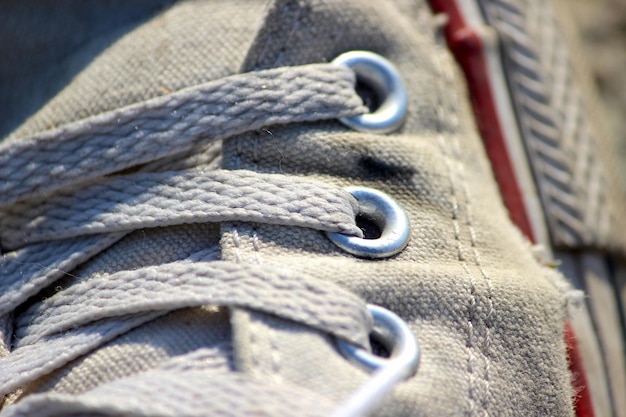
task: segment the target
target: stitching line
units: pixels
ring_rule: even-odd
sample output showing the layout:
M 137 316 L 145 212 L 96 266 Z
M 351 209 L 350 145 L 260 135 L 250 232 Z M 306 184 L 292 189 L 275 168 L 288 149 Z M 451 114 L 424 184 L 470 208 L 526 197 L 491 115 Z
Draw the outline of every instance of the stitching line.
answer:
M 236 226 L 233 226 L 231 232 L 231 236 L 234 247 L 235 257 L 235 261 L 236 263 L 240 263 L 241 259 L 241 255 L 239 250 L 240 244 L 239 235 Z
M 490 385 L 491 379 L 489 353 L 496 313 L 493 301 L 493 287 L 491 279 L 482 265 L 480 253 L 478 247 L 474 225 L 473 210 L 471 193 L 465 172 L 465 168 L 461 162 L 461 151 L 458 136 L 453 135 L 451 139 L 451 148 L 453 152 L 453 156 L 456 161 L 455 166 L 460 177 L 466 209 L 466 217 L 465 221 L 470 237 L 470 243 L 474 264 L 478 269 L 487 286 L 487 302 L 488 312 L 485 321 L 485 336 L 483 342 L 480 346 L 484 365 L 483 379 L 485 386 L 485 392 L 481 402 L 482 416 L 489 416 L 487 409 L 491 399 Z M 451 68 L 441 64 L 441 60 L 437 59 L 437 66 L 447 84 L 447 91 L 451 91 L 451 99 L 448 104 L 451 111 L 448 115 L 448 119 L 451 124 L 452 130 L 456 132 L 459 126 L 457 111 L 459 104 L 459 96 L 454 84 L 454 75 Z M 475 282 L 470 274 L 471 305 L 470 310 L 470 325 L 473 317 L 476 317 L 476 289 Z M 469 349 L 472 347 L 473 326 L 471 328 Z M 470 385 L 470 398 L 472 398 L 472 389 Z M 474 368 L 468 365 L 470 372 Z M 470 355 L 469 363 L 473 359 Z
M 452 164 L 453 157 L 459 158 L 459 154 L 453 155 L 448 151 L 449 146 L 444 139 L 442 132 L 446 119 L 446 115 L 444 99 L 444 91 L 454 91 L 455 86 L 451 85 L 448 75 L 444 70 L 444 66 L 436 52 L 434 62 L 438 75 L 437 80 L 438 98 L 436 107 L 437 119 L 437 139 L 439 146 L 443 153 L 450 184 L 450 201 L 452 205 L 452 217 L 457 253 L 457 257 L 469 279 L 470 295 L 467 322 L 467 340 L 466 345 L 468 354 L 467 367 L 469 387 L 468 396 L 469 415 L 475 415 L 476 411 L 477 394 L 475 390 L 475 357 L 473 352 L 474 326 L 473 320 L 476 316 L 476 283 L 467 263 L 460 234 L 458 192 L 455 182 Z M 453 132 L 458 131 L 458 120 L 455 116 L 453 107 L 450 117 L 450 121 Z M 483 415 L 487 415 L 487 411 L 483 407 Z M 458 169 L 461 164 L 457 163 L 454 167 Z M 467 205 L 468 201 L 466 193 L 465 198 Z M 462 180 L 462 184 L 466 187 L 466 183 Z M 446 86 L 441 82 L 446 80 Z M 446 103 L 452 107 L 451 103 Z
M 260 253 L 258 241 L 258 237 L 257 233 L 256 228 L 253 228 L 252 237 L 252 238 L 251 242 L 253 247 L 254 253 L 255 262 L 258 264 L 262 263 L 260 259 Z
M 249 323 L 249 338 L 250 348 L 252 367 L 252 375 L 258 378 L 263 377 L 260 373 L 259 368 L 258 340 L 256 336 L 256 332 L 254 331 L 256 319 L 253 314 L 245 310 Z
M 490 386 L 490 362 L 488 353 L 491 343 L 491 330 L 493 323 L 495 312 L 493 301 L 493 291 L 492 282 L 486 271 L 483 267 L 477 243 L 474 225 L 472 199 L 464 167 L 461 161 L 461 151 L 458 136 L 452 136 L 452 148 L 457 161 L 456 165 L 461 181 L 466 207 L 466 225 L 468 229 L 470 237 L 470 243 L 475 264 L 479 270 L 488 288 L 488 313 L 485 322 L 485 336 L 484 341 L 481 347 L 482 349 L 485 368 L 484 374 L 485 388 L 486 388 L 485 397 L 482 402 L 483 411 L 483 415 L 488 416 L 487 407 L 491 399 Z M 453 82 L 453 75 L 451 69 L 444 68 L 444 73 L 452 94 L 452 102 L 450 103 L 453 111 L 449 116 L 449 118 L 455 131 L 457 130 L 459 124 L 456 110 L 458 109 L 459 98 Z
M 281 354 L 276 342 L 276 339 L 274 333 L 277 331 L 270 327 L 267 332 L 269 344 L 270 344 L 272 367 L 272 375 L 274 380 L 279 383 L 283 382 L 283 378 L 280 372 L 281 368 Z

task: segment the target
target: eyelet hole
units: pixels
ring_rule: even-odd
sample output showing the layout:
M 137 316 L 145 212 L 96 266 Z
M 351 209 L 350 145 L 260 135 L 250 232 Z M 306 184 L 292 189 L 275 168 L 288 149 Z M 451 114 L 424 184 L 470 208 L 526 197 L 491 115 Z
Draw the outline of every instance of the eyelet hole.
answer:
M 355 87 L 356 92 L 360 96 L 362 100 L 364 105 L 368 108 L 370 113 L 373 113 L 379 109 L 381 102 L 384 98 L 381 92 L 374 89 L 366 82 L 362 78 L 357 75 L 357 81 Z
M 392 347 L 385 344 L 384 341 L 380 340 L 375 333 L 371 333 L 369 338 L 370 344 L 372 350 L 372 354 L 378 357 L 385 359 L 389 359 L 391 356 L 391 351 Z
M 419 365 L 420 351 L 418 342 L 408 325 L 399 317 L 390 311 L 375 305 L 366 306 L 372 317 L 373 329 L 371 336 L 376 340 L 380 340 L 380 344 L 389 352 L 388 357 L 377 356 L 366 350 L 337 339 L 337 347 L 344 357 L 366 371 L 371 372 L 372 376 L 352 394 L 337 407 L 331 417 L 357 417 L 365 415 L 370 415 L 372 410 L 379 405 L 397 384 L 415 374 Z
M 381 56 L 367 51 L 352 51 L 340 55 L 331 62 L 336 65 L 346 66 L 354 71 L 357 81 L 355 88 L 371 112 L 354 117 L 338 119 L 344 124 L 356 130 L 382 134 L 397 130 L 402 124 L 407 113 L 408 101 L 405 85 L 398 71 L 393 64 Z
M 359 212 L 355 220 L 357 224 L 364 232 L 365 238 L 344 235 L 340 233 L 326 232 L 327 237 L 336 245 L 345 251 L 356 256 L 366 258 L 384 258 L 392 256 L 403 250 L 408 243 L 410 236 L 410 225 L 408 217 L 402 208 L 390 197 L 384 193 L 373 189 L 362 187 L 349 187 L 345 189 L 359 202 Z
M 390 311 L 376 305 L 368 305 L 368 309 L 372 315 L 374 325 L 370 336 L 371 352 L 359 348 L 346 342 L 337 339 L 337 346 L 345 357 L 359 366 L 370 371 L 374 371 L 394 360 L 399 358 L 407 363 L 415 370 L 419 361 L 419 347 L 413 334 L 404 321 Z
M 382 236 L 381 228 L 376 222 L 376 221 L 364 215 L 358 215 L 355 220 L 358 227 L 362 230 L 364 235 L 364 239 L 378 239 Z

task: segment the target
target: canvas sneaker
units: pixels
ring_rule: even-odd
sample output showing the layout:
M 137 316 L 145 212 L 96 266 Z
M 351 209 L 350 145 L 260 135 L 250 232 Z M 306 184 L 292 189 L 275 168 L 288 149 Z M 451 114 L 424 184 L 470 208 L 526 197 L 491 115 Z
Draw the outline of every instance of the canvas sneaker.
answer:
M 0 7 L 0 35 L 3 47 L 0 135 L 0 372 L 1 416 L 247 416 L 474 415 L 597 416 L 623 413 L 623 331 L 615 282 L 624 275 L 621 195 L 609 146 L 592 112 L 593 96 L 564 44 L 567 27 L 558 26 L 559 6 L 537 1 L 305 1 L 112 1 L 103 3 L 71 1 L 60 3 L 6 1 Z

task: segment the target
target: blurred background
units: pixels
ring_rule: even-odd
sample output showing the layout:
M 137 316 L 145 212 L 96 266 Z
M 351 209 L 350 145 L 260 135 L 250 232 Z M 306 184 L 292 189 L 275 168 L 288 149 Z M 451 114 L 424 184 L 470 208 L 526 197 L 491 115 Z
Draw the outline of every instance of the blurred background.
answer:
M 622 172 L 626 174 L 626 0 L 569 0 L 572 12 L 581 31 L 583 52 L 587 55 L 589 66 L 593 72 L 595 81 L 599 89 L 610 132 L 617 142 L 617 147 L 621 154 Z

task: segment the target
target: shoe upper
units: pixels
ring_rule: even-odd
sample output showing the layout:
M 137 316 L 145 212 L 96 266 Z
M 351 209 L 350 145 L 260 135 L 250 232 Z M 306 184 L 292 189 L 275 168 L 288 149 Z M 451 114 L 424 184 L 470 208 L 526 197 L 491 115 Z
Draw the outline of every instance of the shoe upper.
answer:
M 2 152 L 16 152 L 45 136 L 50 140 L 74 130 L 81 143 L 96 143 L 107 156 L 124 136 L 137 159 L 98 174 L 85 163 L 85 178 L 45 191 L 70 166 L 52 172 L 37 197 L 8 202 L 0 209 L 3 291 L 14 305 L 3 316 L 4 355 L 0 362 L 0 391 L 6 398 L 1 415 L 148 415 L 326 415 L 373 376 L 341 355 L 336 339 L 367 347 L 372 324 L 364 305 L 375 304 L 396 312 L 411 329 L 419 342 L 421 357 L 417 373 L 395 387 L 375 415 L 574 415 L 573 392 L 563 332 L 569 306 L 580 296 L 554 268 L 538 261 L 530 244 L 509 219 L 474 120 L 462 76 L 446 45 L 440 25 L 425 2 L 282 1 L 202 2 L 119 4 L 121 13 L 70 2 L 59 26 L 45 26 L 17 4 L 9 4 L 16 27 L 28 27 L 40 43 L 61 26 L 57 49 L 38 55 L 39 44 L 22 50 L 8 68 L 21 64 L 28 70 L 1 100 L 18 103 L 2 125 Z M 277 70 L 266 83 L 314 64 L 340 82 L 343 76 L 322 65 L 349 50 L 374 51 L 394 64 L 404 79 L 410 104 L 403 127 L 390 134 L 357 132 L 336 119 L 364 111 L 360 103 L 331 105 L 312 75 L 307 84 L 276 92 L 239 114 L 227 113 L 266 85 L 234 83 Z M 407 213 L 412 228 L 408 246 L 397 255 L 377 260 L 360 258 L 340 250 L 323 232 L 338 215 L 349 219 L 332 228 L 358 234 L 355 201 L 340 190 L 358 184 L 390 195 Z M 227 119 L 183 120 L 181 130 L 148 112 L 181 96 L 193 104 L 218 94 L 201 86 L 223 82 L 235 98 L 215 113 Z M 96 210 L 120 215 L 110 222 L 97 212 L 83 229 L 71 222 L 90 208 L 50 211 L 55 203 L 103 200 Z M 232 208 L 231 217 L 218 210 L 249 189 L 259 206 L 257 218 Z M 292 107 L 305 109 L 297 118 L 289 108 L 265 107 L 265 102 L 289 100 L 303 92 L 309 94 Z M 206 201 L 214 193 L 220 197 L 213 206 L 202 206 L 185 219 L 186 202 Z M 117 189 L 125 188 L 120 200 L 98 199 L 104 189 Z M 289 208 L 300 203 L 313 220 L 294 219 Z M 140 151 L 162 131 L 170 131 L 162 145 Z M 114 139 L 107 143 L 98 123 L 105 119 Z M 279 199 L 287 198 L 285 214 L 276 213 Z M 156 120 L 144 136 L 137 133 L 149 120 Z M 168 194 L 160 193 L 166 180 L 176 189 Z M 116 117 L 129 118 L 127 130 Z M 22 230 L 37 230 L 31 239 Z M 247 118 L 251 111 L 265 119 Z

